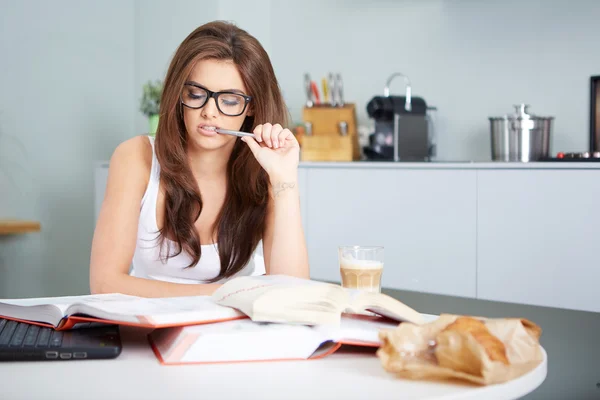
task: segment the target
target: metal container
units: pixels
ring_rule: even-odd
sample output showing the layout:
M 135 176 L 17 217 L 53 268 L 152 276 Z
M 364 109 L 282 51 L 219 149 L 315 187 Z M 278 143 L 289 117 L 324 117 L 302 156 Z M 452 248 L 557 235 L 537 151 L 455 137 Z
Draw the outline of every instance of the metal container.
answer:
M 491 137 L 491 152 L 493 161 L 502 161 L 525 162 L 536 161 L 548 157 L 550 153 L 550 147 L 553 117 L 541 117 L 528 113 L 528 105 L 523 104 L 515 105 L 515 114 L 498 117 L 490 117 Z

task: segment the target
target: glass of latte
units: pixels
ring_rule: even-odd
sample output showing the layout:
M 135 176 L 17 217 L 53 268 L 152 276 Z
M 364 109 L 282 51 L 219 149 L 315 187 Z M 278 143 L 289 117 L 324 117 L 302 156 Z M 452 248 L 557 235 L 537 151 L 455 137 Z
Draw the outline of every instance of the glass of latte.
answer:
M 357 289 L 372 292 L 381 292 L 381 279 L 383 270 L 384 256 L 384 246 L 340 246 L 338 249 L 338 254 L 342 287 L 353 289 Z

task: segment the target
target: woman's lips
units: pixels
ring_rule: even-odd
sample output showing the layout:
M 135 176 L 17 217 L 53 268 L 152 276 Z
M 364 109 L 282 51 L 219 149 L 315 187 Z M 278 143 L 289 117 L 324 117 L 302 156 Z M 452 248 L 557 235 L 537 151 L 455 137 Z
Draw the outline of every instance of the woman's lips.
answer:
M 204 125 L 199 125 L 198 128 L 198 130 L 202 135 L 212 137 L 216 136 L 218 134 L 215 129 L 216 128 L 218 127 L 214 126 Z

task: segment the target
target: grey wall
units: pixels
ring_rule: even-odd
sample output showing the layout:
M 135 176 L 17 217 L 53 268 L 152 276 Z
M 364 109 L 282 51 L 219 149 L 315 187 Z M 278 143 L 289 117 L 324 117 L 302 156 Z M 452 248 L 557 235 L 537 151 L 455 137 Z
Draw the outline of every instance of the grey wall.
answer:
M 135 27 L 134 31 L 135 45 L 133 50 L 135 70 L 134 79 L 134 85 L 130 88 L 134 91 L 135 103 L 135 132 L 130 132 L 129 136 L 148 133 L 148 125 L 147 118 L 139 112 L 139 102 L 142 92 L 142 86 L 147 81 L 162 80 L 167 71 L 170 61 L 178 46 L 189 33 L 202 24 L 218 18 L 218 2 L 211 1 L 183 0 L 172 1 L 156 0 L 135 0 Z
M 392 72 L 403 72 L 410 77 L 414 93 L 438 108 L 437 117 L 438 154 L 440 160 L 490 160 L 488 117 L 513 111 L 512 105 L 522 102 L 530 104 L 532 112 L 556 117 L 552 151 L 582 151 L 588 147 L 588 92 L 589 76 L 600 73 L 600 53 L 594 50 L 600 30 L 597 18 L 600 13 L 600 3 L 593 0 L 430 0 L 270 1 L 223 0 L 208 3 L 183 0 L 167 3 L 154 0 L 136 4 L 136 87 L 146 80 L 164 74 L 170 56 L 181 39 L 197 25 L 215 18 L 231 20 L 257 37 L 269 52 L 293 118 L 299 123 L 304 99 L 303 74 L 308 71 L 317 82 L 330 71 L 340 71 L 345 79 L 345 94 L 347 101 L 356 102 L 359 121 L 362 125 L 370 125 L 365 109 L 366 104 L 373 96 L 382 94 L 386 79 Z M 143 116 L 137 115 L 136 130 L 144 133 L 147 124 Z M 401 79 L 392 84 L 392 93 L 402 93 L 404 89 Z
M 98 2 L 82 2 L 75 0 L 62 0 L 53 2 L 0 0 L 0 216 L 38 220 L 42 226 L 42 232 L 23 236 L 0 237 L 0 297 L 35 296 L 85 293 L 88 289 L 89 254 L 93 230 L 93 166 L 95 160 L 108 158 L 117 144 L 131 135 L 133 128 L 133 91 L 134 9 L 132 3 L 117 0 Z
M 592 0 L 408 0 L 374 0 L 330 1 L 306 0 L 290 2 L 272 2 L 270 20 L 272 53 L 276 69 L 294 115 L 299 119 L 304 98 L 302 75 L 305 71 L 320 80 L 329 70 L 340 71 L 345 78 L 345 94 L 348 101 L 356 102 L 360 119 L 365 122 L 365 104 L 375 95 L 382 95 L 387 77 L 394 72 L 403 72 L 411 78 L 414 95 L 421 96 L 430 104 L 438 107 L 438 153 L 441 160 L 490 160 L 488 117 L 513 111 L 512 105 L 523 102 L 531 105 L 533 113 L 556 116 L 554 150 L 577 151 L 587 150 L 588 140 L 589 76 L 600 73 L 600 52 L 596 51 L 600 28 L 600 2 Z M 393 82 L 391 93 L 404 93 L 403 82 L 399 78 Z M 255 19 L 257 15 L 248 15 L 246 19 Z

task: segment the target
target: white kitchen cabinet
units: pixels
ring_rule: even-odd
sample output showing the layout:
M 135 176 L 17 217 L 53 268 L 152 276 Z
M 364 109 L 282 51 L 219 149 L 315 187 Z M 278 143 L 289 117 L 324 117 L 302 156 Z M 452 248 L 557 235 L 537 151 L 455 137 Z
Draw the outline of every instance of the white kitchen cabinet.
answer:
M 307 168 L 307 184 L 302 190 L 305 203 L 306 233 L 312 278 L 340 282 L 337 252 L 338 245 L 385 245 L 385 257 L 383 279 L 383 287 L 467 297 L 476 297 L 476 170 L 438 170 L 434 171 L 401 169 L 317 168 Z
M 600 234 L 598 228 L 600 224 L 600 170 L 478 170 L 477 193 L 477 230 L 478 234 L 477 253 L 477 297 L 483 299 L 600 312 L 600 292 L 598 288 L 600 281 Z

